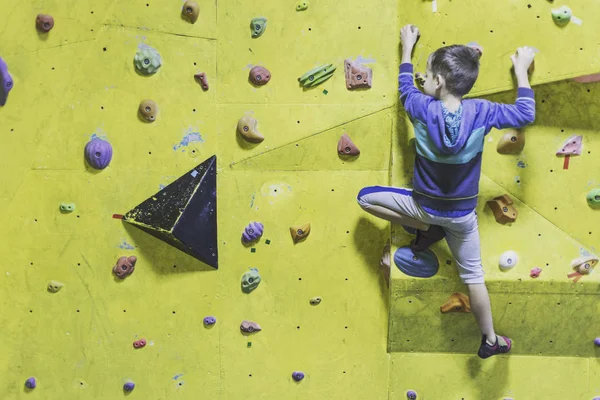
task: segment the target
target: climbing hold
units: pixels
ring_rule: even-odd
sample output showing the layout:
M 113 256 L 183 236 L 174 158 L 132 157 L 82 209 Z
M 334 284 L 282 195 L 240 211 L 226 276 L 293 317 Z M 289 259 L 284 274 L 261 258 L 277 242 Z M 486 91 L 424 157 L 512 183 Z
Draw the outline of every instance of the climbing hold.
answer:
M 299 0 L 296 4 L 296 11 L 304 11 L 308 9 L 309 4 L 308 0 Z
M 195 74 L 194 77 L 196 80 L 201 86 L 204 91 L 208 90 L 209 89 L 209 85 L 207 79 L 206 73 L 197 73 L 199 74 Z
M 561 8 L 551 10 L 552 17 L 555 23 L 559 25 L 564 25 L 568 23 L 571 19 L 572 17 L 572 11 L 568 6 L 564 5 L 560 7 Z
M 262 237 L 264 229 L 264 225 L 259 222 L 252 222 L 246 226 L 242 235 L 242 243 L 247 244 L 254 242 Z
M 130 392 L 134 390 L 135 386 L 136 385 L 132 382 L 128 382 L 124 384 L 123 389 L 126 392 Z
M 238 121 L 237 131 L 247 140 L 251 142 L 258 143 L 264 141 L 264 136 L 257 130 L 258 121 L 254 118 L 250 116 L 246 115 Z
M 314 297 L 310 299 L 310 304 L 314 306 L 319 305 L 321 303 L 322 299 L 321 297 Z
M 260 17 L 252 19 L 251 24 L 251 28 L 252 36 L 253 38 L 257 38 L 259 37 L 265 32 L 267 23 L 267 19 L 263 17 Z
M 112 147 L 108 141 L 99 138 L 95 138 L 86 144 L 84 153 L 86 160 L 90 166 L 96 169 L 103 169 L 107 167 L 111 161 L 113 152 Z
M 134 349 L 135 348 L 142 348 L 146 346 L 146 340 L 142 338 L 142 339 L 137 340 L 133 342 Z
M 371 88 L 372 84 L 372 69 L 365 66 L 356 61 L 350 59 L 346 59 L 344 63 L 345 67 L 345 72 L 346 86 L 348 90 L 360 88 Z
M 59 207 L 60 211 L 65 213 L 69 213 L 75 210 L 76 207 L 74 203 L 61 203 Z
M 355 156 L 360 154 L 360 151 L 352 141 L 348 135 L 345 132 L 340 138 L 338 142 L 337 149 L 339 155 Z
M 123 279 L 130 275 L 134 272 L 135 265 L 137 260 L 137 256 L 128 256 L 130 257 L 123 256 L 118 259 L 117 264 L 113 268 L 113 272 L 118 278 Z
M 394 254 L 394 263 L 402 272 L 410 276 L 424 278 L 428 278 L 433 276 L 438 272 L 439 264 L 437 257 L 430 249 L 414 254 L 408 245 L 404 247 L 398 248 Z
M 182 18 L 183 18 L 193 24 L 197 21 L 199 14 L 199 7 L 198 5 L 195 1 L 189 0 L 184 3 L 182 10 Z
M 523 133 L 517 130 L 511 130 L 504 134 L 500 139 L 497 146 L 497 152 L 500 154 L 519 154 L 523 150 L 525 143 L 525 137 Z
M 155 122 L 158 111 L 158 108 L 156 103 L 152 100 L 147 99 L 142 101 L 139 105 L 139 113 L 143 119 L 149 122 Z
M 420 72 L 417 72 L 415 75 L 415 79 L 418 85 L 422 86 L 424 85 L 426 80 L 425 76 L 426 75 Z
M 535 278 L 539 277 L 542 271 L 542 269 L 538 267 L 533 267 L 530 272 L 530 276 L 533 278 Z
M 258 332 L 262 330 L 262 329 L 257 323 L 250 321 L 245 320 L 241 323 L 240 327 L 241 331 L 248 333 Z
M 513 206 L 513 202 L 511 198 L 507 195 L 503 195 L 495 198 L 491 200 L 486 203 L 490 208 L 494 214 L 496 221 L 501 224 L 505 224 L 511 222 L 515 222 L 518 215 L 517 209 Z
M 157 72 L 161 65 L 161 58 L 159 53 L 153 47 L 146 46 L 140 49 L 139 49 L 134 58 L 134 63 L 137 71 L 144 75 L 151 75 Z
M 47 289 L 49 292 L 56 293 L 60 291 L 64 285 L 63 283 L 57 281 L 51 280 L 48 284 Z
M 261 277 L 260 276 L 257 268 L 252 268 L 242 276 L 241 284 L 243 293 L 249 293 L 253 291 L 253 290 L 257 288 L 261 281 Z
M 36 26 L 39 31 L 46 33 L 50 31 L 54 26 L 54 20 L 52 16 L 43 14 L 38 14 L 36 18 Z
M 518 256 L 516 252 L 512 251 L 507 251 L 503 253 L 502 253 L 500 257 L 499 264 L 500 268 L 504 270 L 510 269 L 516 266 L 518 262 Z
M 271 80 L 271 75 L 269 71 L 265 67 L 259 66 L 255 66 L 250 70 L 249 75 L 249 80 L 253 85 L 258 86 L 262 86 L 267 84 Z
M 598 347 L 600 347 L 600 337 L 594 339 L 594 344 Z
M 8 67 L 5 61 L 0 57 L 0 106 L 5 106 L 9 93 L 13 87 L 13 80 L 11 76 L 8 71 Z
M 297 243 L 306 238 L 310 233 L 311 226 L 309 222 L 305 224 L 297 226 L 293 226 L 289 228 L 294 243 Z
M 471 310 L 469 297 L 462 293 L 453 293 L 446 302 L 440 308 L 441 313 L 458 312 L 469 313 Z
M 596 209 L 600 208 L 600 188 L 597 188 L 592 190 L 588 193 L 586 197 L 588 205 L 592 208 Z
M 600 73 L 596 73 L 594 74 L 584 75 L 573 78 L 571 79 L 574 81 L 580 83 L 592 83 L 600 81 Z
M 406 392 L 407 399 L 413 400 L 417 399 L 417 393 L 415 391 L 411 390 L 410 390 Z
M 192 169 L 187 171 L 163 189 L 151 196 L 129 211 L 123 216 L 122 220 L 150 234 L 160 240 L 186 253 L 204 263 L 218 269 L 217 222 L 217 195 L 216 156 L 213 155 Z
M 35 377 L 29 377 L 25 382 L 25 387 L 29 389 L 35 389 L 37 385 Z
M 216 322 L 216 318 L 213 316 L 208 316 L 203 319 L 203 324 L 207 326 L 210 326 L 215 324 Z
M 562 155 L 580 155 L 582 148 L 582 135 L 571 135 L 563 144 L 561 147 L 556 153 L 557 156 Z
M 595 266 L 598 262 L 597 258 L 590 256 L 584 256 L 573 260 L 571 263 L 571 267 L 575 271 L 569 274 L 568 273 L 568 278 L 574 278 L 573 281 L 575 283 L 579 281 L 583 275 L 589 275 L 593 270 Z
M 314 87 L 325 81 L 331 77 L 336 69 L 336 67 L 333 67 L 333 64 L 327 64 L 313 69 L 309 71 L 297 79 L 302 87 L 307 88 Z
M 294 380 L 294 381 L 299 382 L 304 379 L 305 375 L 303 372 L 297 371 L 295 372 L 293 372 L 292 377 Z

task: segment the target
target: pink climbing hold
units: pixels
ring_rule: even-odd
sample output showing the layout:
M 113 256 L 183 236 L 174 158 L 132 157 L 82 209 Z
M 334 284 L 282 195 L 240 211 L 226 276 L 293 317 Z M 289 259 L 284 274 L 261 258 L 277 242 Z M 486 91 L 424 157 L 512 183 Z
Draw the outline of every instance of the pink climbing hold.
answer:
M 133 342 L 133 344 L 134 348 L 139 349 L 137 348 L 142 348 L 146 346 L 146 340 L 144 339 L 140 339 Z
M 538 267 L 533 267 L 530 272 L 530 276 L 533 278 L 538 278 L 542 271 L 542 269 Z
M 573 78 L 572 80 L 579 83 L 591 83 L 600 81 L 600 73 L 596 73 L 596 74 L 585 75 Z
M 571 155 L 580 155 L 582 150 L 582 139 L 583 139 L 581 135 L 571 135 L 563 144 L 559 150 L 556 153 L 557 156 L 562 155 L 566 156 Z

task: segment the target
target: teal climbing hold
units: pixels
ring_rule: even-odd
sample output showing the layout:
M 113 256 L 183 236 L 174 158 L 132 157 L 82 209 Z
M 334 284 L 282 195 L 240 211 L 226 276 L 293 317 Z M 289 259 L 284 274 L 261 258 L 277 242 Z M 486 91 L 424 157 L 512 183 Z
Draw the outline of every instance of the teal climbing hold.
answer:
M 251 28 L 252 36 L 253 38 L 257 38 L 259 37 L 265 32 L 267 23 L 267 19 L 263 17 L 260 17 L 252 19 L 251 24 Z
M 592 208 L 596 209 L 600 209 L 600 188 L 598 188 L 591 190 L 587 195 L 587 199 L 588 205 Z
M 567 24 L 571 19 L 572 17 L 572 12 L 571 10 L 568 6 L 564 5 L 557 9 L 553 9 L 551 12 L 553 20 L 558 24 L 561 25 Z
M 137 71 L 144 75 L 151 75 L 157 72 L 161 65 L 161 59 L 160 55 L 153 47 L 146 46 L 140 49 L 139 49 L 134 58 L 134 63 Z
M 296 11 L 303 11 L 307 10 L 309 5 L 308 0 L 299 0 L 296 4 Z
M 75 210 L 75 208 L 76 208 L 74 203 L 61 203 L 60 206 L 60 211 L 65 213 L 69 213 Z
M 410 276 L 422 278 L 428 278 L 433 276 L 439 271 L 439 263 L 435 254 L 429 249 L 423 252 L 413 253 L 409 246 L 405 247 L 402 247 L 397 250 L 394 255 L 394 263 L 402 272 Z
M 312 69 L 297 79 L 299 80 L 301 86 L 307 88 L 314 87 L 325 81 L 331 77 L 336 69 L 332 64 L 328 64 Z

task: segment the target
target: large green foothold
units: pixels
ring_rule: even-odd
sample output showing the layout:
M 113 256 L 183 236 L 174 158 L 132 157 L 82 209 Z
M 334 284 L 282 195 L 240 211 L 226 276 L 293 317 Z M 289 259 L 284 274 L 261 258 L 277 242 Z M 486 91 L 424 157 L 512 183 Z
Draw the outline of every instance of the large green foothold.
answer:
M 552 9 L 551 13 L 553 19 L 557 24 L 562 25 L 566 24 L 570 21 L 572 16 L 572 12 L 570 8 L 568 6 L 564 5 L 557 9 Z
M 243 275 L 241 284 L 242 286 L 242 291 L 245 293 L 249 293 L 256 289 L 261 281 L 261 277 L 260 276 L 257 268 L 252 268 Z
M 306 88 L 314 87 L 330 78 L 333 74 L 336 69 L 332 64 L 328 64 L 313 69 L 301 76 L 298 80 L 300 83 L 300 85 Z
M 251 28 L 252 36 L 253 38 L 257 38 L 259 37 L 265 32 L 267 23 L 267 19 L 263 17 L 260 17 L 252 19 L 251 24 Z
M 309 5 L 308 0 L 299 0 L 296 4 L 296 11 L 306 11 Z
M 590 191 L 587 195 L 587 201 L 589 206 L 594 209 L 600 209 L 600 188 L 598 188 Z
M 74 203 L 61 203 L 60 206 L 60 211 L 65 213 L 69 213 L 74 211 L 75 209 L 76 208 Z
M 134 58 L 134 63 L 137 71 L 144 75 L 151 75 L 157 72 L 161 65 L 161 58 L 159 53 L 153 48 L 147 46 L 138 50 Z

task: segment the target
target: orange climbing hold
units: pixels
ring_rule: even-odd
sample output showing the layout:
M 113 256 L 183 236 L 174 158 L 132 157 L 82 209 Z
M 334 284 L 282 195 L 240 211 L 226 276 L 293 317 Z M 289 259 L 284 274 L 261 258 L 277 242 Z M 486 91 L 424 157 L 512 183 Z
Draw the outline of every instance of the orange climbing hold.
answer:
M 511 222 L 515 222 L 518 215 L 517 209 L 513 206 L 513 202 L 511 198 L 507 195 L 503 195 L 495 198 L 491 200 L 486 203 L 490 208 L 494 214 L 496 221 L 501 224 L 505 224 Z
M 352 141 L 348 135 L 344 133 L 339 140 L 337 148 L 339 154 L 342 155 L 355 156 L 360 154 L 360 151 Z
M 454 292 L 449 298 L 440 308 L 441 313 L 458 312 L 469 313 L 471 310 L 469 297 L 462 293 Z

